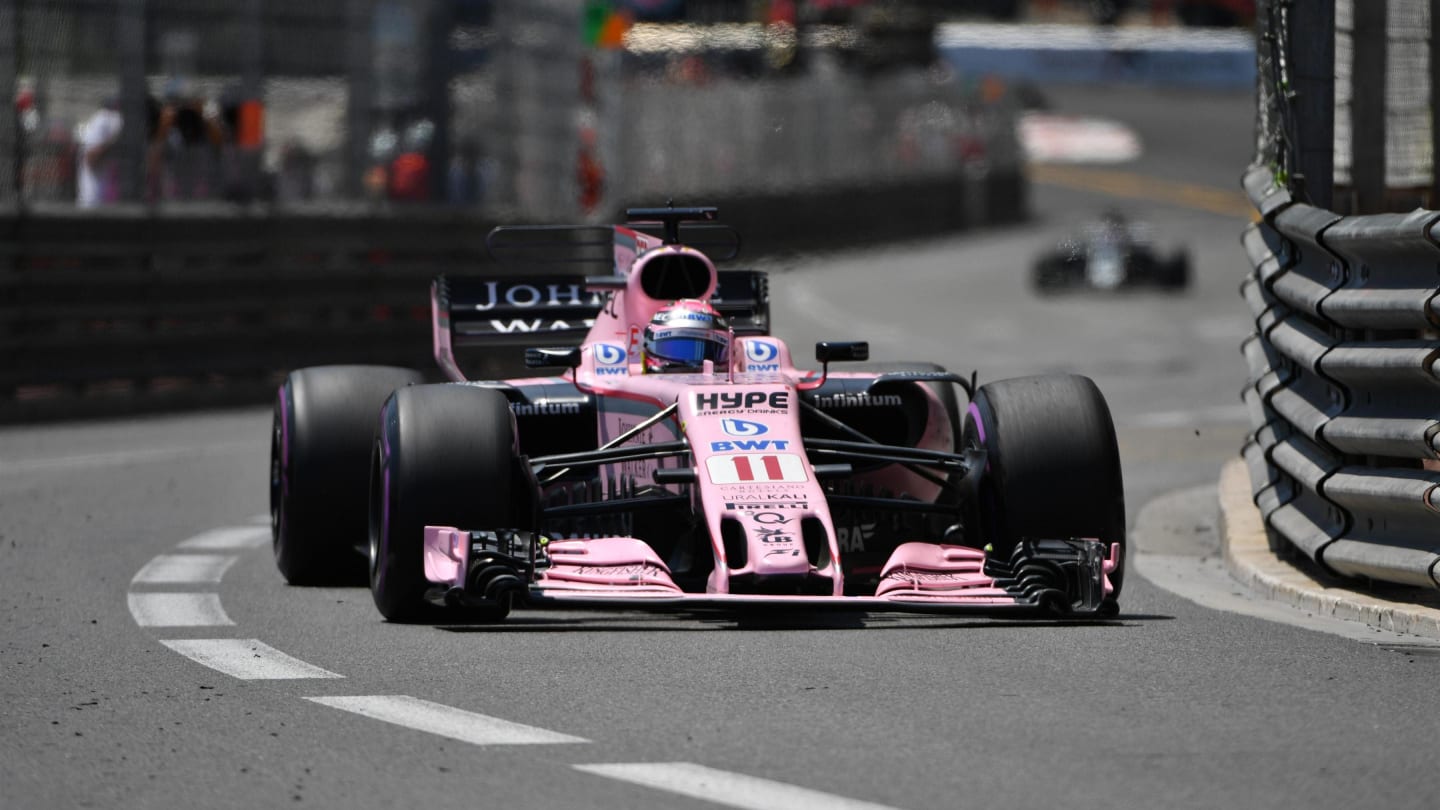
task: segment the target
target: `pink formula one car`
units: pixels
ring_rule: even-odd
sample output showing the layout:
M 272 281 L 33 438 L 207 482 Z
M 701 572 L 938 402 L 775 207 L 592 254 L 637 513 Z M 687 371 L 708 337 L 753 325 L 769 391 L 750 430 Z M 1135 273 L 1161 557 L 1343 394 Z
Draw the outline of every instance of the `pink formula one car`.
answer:
M 865 342 L 821 342 L 814 349 L 819 370 L 798 369 L 786 342 L 769 334 L 767 279 L 756 271 L 724 271 L 686 235 L 714 226 L 714 208 L 671 208 L 630 210 L 630 225 L 603 229 L 606 273 L 567 283 L 532 273 L 504 281 L 441 277 L 432 288 L 435 357 L 452 382 L 426 385 L 414 370 L 338 365 L 294 371 L 278 392 L 272 444 L 271 498 L 276 564 L 292 585 L 362 580 L 365 557 L 375 604 L 390 621 L 499 620 L 515 606 L 684 610 L 840 610 L 1089 616 L 1114 614 L 1121 585 L 1125 529 L 1120 464 L 1108 406 L 1089 378 L 1059 374 L 1004 380 L 982 386 L 929 363 L 857 365 L 869 357 Z M 578 345 L 538 346 L 526 350 L 527 367 L 566 369 L 558 376 L 466 381 L 455 347 L 509 345 L 542 337 L 516 323 Z M 593 245 L 596 228 L 500 228 L 491 234 L 492 253 Z M 860 371 L 831 371 L 842 360 Z

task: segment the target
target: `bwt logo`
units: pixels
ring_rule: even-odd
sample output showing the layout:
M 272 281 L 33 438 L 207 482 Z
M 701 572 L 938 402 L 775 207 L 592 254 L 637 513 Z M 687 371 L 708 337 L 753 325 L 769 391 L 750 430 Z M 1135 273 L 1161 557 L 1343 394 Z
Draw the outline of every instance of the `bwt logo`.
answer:
M 764 341 L 750 340 L 745 342 L 745 352 L 748 362 L 748 371 L 775 371 L 779 370 L 779 364 L 775 362 L 778 357 L 779 349 L 776 344 Z
M 666 321 L 682 321 L 709 322 L 714 318 L 710 314 L 701 312 L 683 311 L 673 311 L 667 314 Z
M 768 427 L 761 423 L 731 418 L 721 419 L 721 425 L 723 432 L 730 436 L 743 437 L 751 437 L 763 435 L 768 432 Z
M 730 393 L 694 393 L 695 411 L 744 409 L 751 410 L 764 407 L 775 410 L 788 410 L 789 391 L 764 392 L 760 390 Z
M 737 440 L 733 441 L 717 441 L 710 444 L 712 452 L 747 451 L 754 451 L 771 449 L 784 450 L 788 449 L 789 440 Z
M 615 344 L 601 343 L 595 345 L 596 373 L 600 375 L 624 375 L 628 370 L 624 365 L 626 358 L 626 353 L 623 347 Z

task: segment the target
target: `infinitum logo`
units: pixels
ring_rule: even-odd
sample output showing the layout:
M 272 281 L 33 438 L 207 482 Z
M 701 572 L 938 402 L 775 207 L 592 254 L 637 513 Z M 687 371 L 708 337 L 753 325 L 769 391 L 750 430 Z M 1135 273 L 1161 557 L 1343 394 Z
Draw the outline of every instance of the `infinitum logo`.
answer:
M 903 404 L 900 395 L 871 395 L 867 393 L 821 395 L 816 397 L 816 405 L 825 408 L 843 408 L 897 406 Z
M 542 401 L 534 403 L 519 403 L 512 406 L 514 413 L 521 416 L 542 415 L 575 415 L 581 413 L 581 404 L 576 402 L 556 402 Z

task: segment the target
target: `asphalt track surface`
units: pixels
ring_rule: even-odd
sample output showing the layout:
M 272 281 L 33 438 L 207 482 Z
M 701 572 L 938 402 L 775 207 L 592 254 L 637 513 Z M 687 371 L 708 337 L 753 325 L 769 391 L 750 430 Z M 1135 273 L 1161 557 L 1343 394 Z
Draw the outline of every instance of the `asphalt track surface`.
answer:
M 1440 781 L 1434 758 L 1440 655 L 1392 636 L 1361 640 L 1201 606 L 1132 574 L 1118 620 L 1076 624 L 910 617 L 751 623 L 642 614 L 525 613 L 498 627 L 421 627 L 384 624 L 364 590 L 286 588 L 271 564 L 264 527 L 268 410 L 241 411 L 0 430 L 0 807 L 693 808 L 980 807 L 1290 808 L 1433 807 Z M 1245 372 L 1237 347 L 1249 320 L 1236 290 L 1245 262 L 1237 242 L 1244 216 L 1159 199 L 1126 183 L 1095 189 L 1062 180 L 1035 186 L 1036 222 L 1023 228 L 778 263 L 772 268 L 777 328 L 802 358 L 814 339 L 869 339 L 875 359 L 932 359 L 986 379 L 1056 370 L 1090 373 L 1108 396 L 1119 427 L 1136 555 L 1167 559 L 1173 577 L 1199 572 L 1215 553 L 1213 486 L 1222 463 L 1236 453 L 1245 428 L 1237 394 Z M 1116 170 L 1153 179 L 1155 186 L 1235 189 L 1250 150 L 1250 101 L 1246 97 L 1115 91 L 1057 95 L 1057 107 L 1130 121 L 1146 142 L 1146 157 Z M 1190 294 L 1036 298 L 1025 284 L 1030 258 L 1068 226 L 1111 204 L 1148 217 L 1162 236 L 1191 246 L 1198 281 Z M 1239 586 L 1194 575 L 1222 604 Z

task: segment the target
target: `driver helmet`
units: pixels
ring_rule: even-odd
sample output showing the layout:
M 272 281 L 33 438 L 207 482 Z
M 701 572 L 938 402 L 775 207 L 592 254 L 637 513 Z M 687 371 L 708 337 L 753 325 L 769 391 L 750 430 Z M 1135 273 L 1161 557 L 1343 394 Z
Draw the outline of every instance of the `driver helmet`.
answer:
M 700 370 L 704 360 L 710 360 L 718 366 L 727 360 L 731 339 L 728 323 L 709 303 L 696 299 L 680 299 L 658 311 L 644 330 L 642 346 L 642 365 L 645 373 Z

